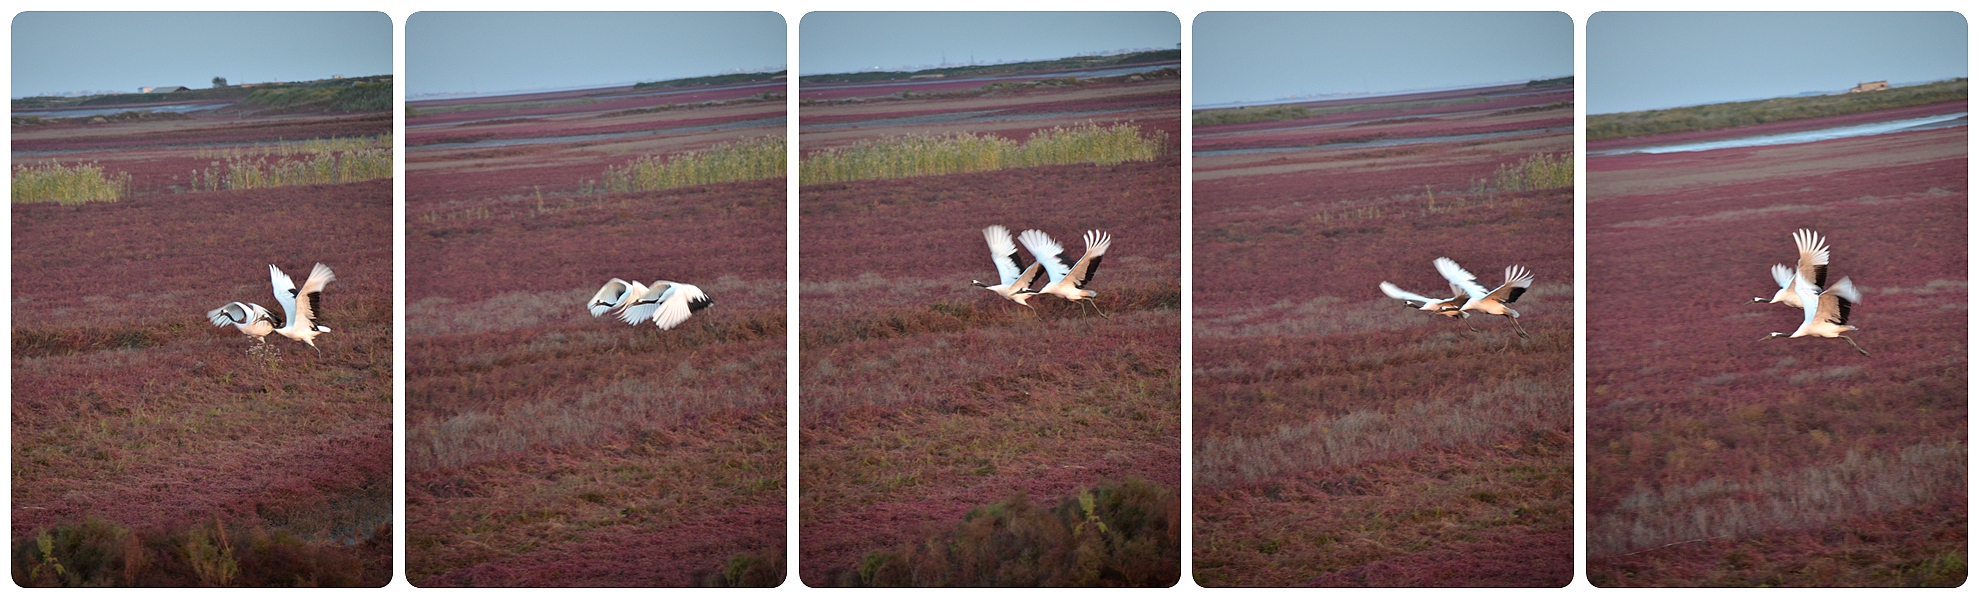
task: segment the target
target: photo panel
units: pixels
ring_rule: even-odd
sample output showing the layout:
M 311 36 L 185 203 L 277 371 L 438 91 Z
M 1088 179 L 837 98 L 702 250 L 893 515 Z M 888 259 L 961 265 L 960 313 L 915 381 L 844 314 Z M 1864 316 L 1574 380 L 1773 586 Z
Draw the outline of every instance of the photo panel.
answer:
M 800 361 L 800 577 L 807 586 L 1170 586 L 1179 581 L 1181 565 L 1181 118 L 1180 21 L 1168 12 L 860 13 L 811 12 L 800 23 Z
M 415 586 L 764 587 L 785 582 L 786 502 L 786 24 L 771 12 L 418 13 L 406 23 L 407 491 L 407 579 Z
M 1587 365 L 1587 576 L 1595 586 L 1936 587 L 1963 584 L 1967 549 L 1968 229 L 1967 23 L 1957 13 L 1603 13 L 1587 23 Z
M 1560 587 L 1572 582 L 1574 561 L 1574 23 L 1556 12 L 1262 13 L 1206 12 L 1194 19 L 1192 98 L 1193 274 L 1192 289 L 1193 577 L 1204 587 Z
M 393 30 L 390 16 L 376 12 L 24 12 L 12 19 L 11 506 L 14 584 L 27 587 L 384 586 L 393 578 L 393 112 Z

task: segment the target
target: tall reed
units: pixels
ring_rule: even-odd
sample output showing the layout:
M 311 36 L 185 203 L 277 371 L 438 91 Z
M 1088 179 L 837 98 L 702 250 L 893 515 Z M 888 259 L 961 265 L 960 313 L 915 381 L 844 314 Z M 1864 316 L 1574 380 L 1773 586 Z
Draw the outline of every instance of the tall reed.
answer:
M 11 190 L 13 202 L 54 202 L 64 205 L 78 205 L 90 202 L 114 202 L 129 194 L 131 186 L 131 175 L 124 173 L 109 174 L 103 167 L 94 163 L 79 163 L 69 166 L 51 162 L 37 165 L 16 165 L 12 171 Z
M 638 158 L 623 166 L 607 169 L 604 186 L 607 191 L 616 192 L 660 190 L 685 186 L 784 177 L 787 171 L 787 148 L 784 138 L 776 135 L 724 142 L 706 150 L 681 153 L 665 157 L 649 156 Z
M 1034 132 L 1024 143 L 991 135 L 968 134 L 892 136 L 819 151 L 804 158 L 799 169 L 802 184 L 953 174 L 1048 165 L 1089 163 L 1103 165 L 1152 160 L 1162 155 L 1167 145 L 1167 132 L 1158 129 L 1145 136 L 1138 124 L 1128 123 L 1102 126 L 1090 122 L 1073 128 L 1059 127 Z
M 329 138 L 277 143 L 272 145 L 233 147 L 199 152 L 197 157 L 215 159 L 211 167 L 191 173 L 191 188 L 200 191 L 236 190 L 301 185 L 345 183 L 392 177 L 392 135 L 386 134 L 373 137 Z
M 1571 187 L 1574 183 L 1574 154 L 1570 152 L 1562 154 L 1533 154 L 1513 164 L 1499 166 L 1493 178 L 1494 185 L 1497 191 L 1521 191 L 1545 189 L 1559 187 Z

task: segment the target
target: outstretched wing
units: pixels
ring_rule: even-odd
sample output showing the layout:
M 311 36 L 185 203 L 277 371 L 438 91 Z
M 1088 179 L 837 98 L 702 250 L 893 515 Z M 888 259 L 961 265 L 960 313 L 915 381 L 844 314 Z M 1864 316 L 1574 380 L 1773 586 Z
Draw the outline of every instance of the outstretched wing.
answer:
M 239 302 L 233 302 L 207 313 L 210 321 L 216 326 L 239 325 L 249 322 L 252 313 L 246 306 Z
M 1017 250 L 1017 246 L 1012 240 L 1010 232 L 1002 225 L 993 225 L 983 229 L 983 233 L 998 271 L 1001 285 L 1010 285 L 1024 272 L 1026 266 Z
M 1776 263 L 1772 268 L 1772 275 L 1778 285 L 1783 289 L 1792 289 L 1792 284 L 1795 273 L 1794 269 L 1783 264 Z
M 1064 279 L 1071 268 L 1071 262 L 1064 257 L 1062 247 L 1048 235 L 1038 230 L 1027 230 L 1019 234 L 1019 240 L 1038 262 L 1044 264 L 1051 282 L 1055 283 Z
M 1486 298 L 1506 304 L 1515 302 L 1534 281 L 1533 275 L 1524 267 L 1517 265 L 1506 267 L 1505 276 L 1506 282 L 1498 288 L 1494 290 Z
M 1038 279 L 1044 274 L 1043 263 L 1032 263 L 1013 281 L 1011 290 L 1018 292 L 1029 290 L 1034 290 Z
M 631 303 L 621 314 L 627 323 L 636 325 L 650 319 L 661 329 L 670 329 L 686 320 L 695 313 L 712 305 L 712 301 L 698 286 L 661 281 Z
M 1823 238 L 1817 233 L 1808 229 L 1802 229 L 1795 232 L 1794 237 L 1799 254 L 1797 269 L 1800 276 L 1808 280 L 1818 289 L 1826 287 L 1825 278 L 1829 261 L 1829 250 Z
M 622 279 L 612 278 L 595 294 L 587 304 L 590 313 L 596 318 L 624 303 L 629 296 L 630 284 Z
M 278 302 L 282 307 L 287 321 L 294 322 L 297 316 L 296 299 L 299 291 L 290 278 L 272 263 L 269 267 L 273 292 Z
M 1442 302 L 1444 300 L 1433 299 L 1403 290 L 1390 282 L 1382 281 L 1378 287 L 1389 297 L 1402 300 L 1409 306 L 1413 308 L 1419 308 L 1434 303 Z
M 1471 298 L 1485 298 L 1489 292 L 1478 283 L 1474 275 L 1463 269 L 1452 260 L 1445 257 L 1439 257 L 1433 262 L 1438 272 L 1452 284 L 1453 288 L 1460 291 L 1461 295 Z
M 1083 289 L 1096 273 L 1103 257 L 1110 245 L 1110 235 L 1096 231 L 1087 231 L 1084 238 L 1087 248 L 1085 253 L 1077 263 L 1067 272 L 1066 277 L 1078 288 Z
M 1838 325 L 1846 325 L 1848 321 L 1851 307 L 1855 304 L 1860 302 L 1860 296 L 1849 278 L 1845 277 L 1840 281 L 1823 291 L 1820 295 L 1820 311 L 1816 318 Z
M 335 277 L 331 269 L 318 262 L 294 299 L 295 307 L 293 322 L 301 325 L 301 329 L 311 329 L 324 321 L 321 303 L 322 293 L 328 283 L 334 281 Z

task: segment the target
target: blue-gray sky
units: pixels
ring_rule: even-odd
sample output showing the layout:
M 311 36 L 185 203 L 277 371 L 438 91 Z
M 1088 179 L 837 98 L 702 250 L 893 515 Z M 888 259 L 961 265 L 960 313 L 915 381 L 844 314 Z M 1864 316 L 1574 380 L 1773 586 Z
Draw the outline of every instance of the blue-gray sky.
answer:
M 803 75 L 852 72 L 861 70 L 933 67 L 945 60 L 952 64 L 1009 62 L 1048 59 L 1129 49 L 1175 49 L 1180 41 L 1180 20 L 1168 12 L 810 12 L 803 17 L 800 28 L 800 68 Z
M 382 12 L 27 12 L 15 15 L 11 32 L 11 97 L 86 91 L 137 92 L 139 87 L 176 85 L 204 89 L 216 75 L 234 83 L 311 80 L 339 76 L 391 75 L 393 67 L 392 21 Z
M 1206 106 L 1269 101 L 1299 96 L 1393 92 L 1571 76 L 1574 71 L 1574 27 L 1570 15 L 1558 12 L 1204 12 L 1193 22 L 1193 105 Z
M 1959 14 L 1948 12 L 1896 13 L 1650 13 L 1606 12 L 1593 14 L 1588 22 L 1586 100 L 1589 115 L 1788 96 L 1809 92 L 1841 92 L 1861 82 L 1886 80 L 1895 85 L 1961 77 L 1967 74 L 1967 24 Z
M 775 12 L 417 12 L 408 17 L 405 34 L 407 97 L 430 94 L 480 93 L 626 84 L 763 69 L 782 70 L 787 62 L 787 30 L 783 18 Z

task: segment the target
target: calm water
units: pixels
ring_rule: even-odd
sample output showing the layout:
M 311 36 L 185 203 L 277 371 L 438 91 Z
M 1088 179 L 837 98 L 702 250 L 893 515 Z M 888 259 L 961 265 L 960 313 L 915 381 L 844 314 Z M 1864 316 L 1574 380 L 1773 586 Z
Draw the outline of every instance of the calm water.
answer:
M 1191 152 L 1196 157 L 1318 150 L 1373 148 L 1425 143 L 1456 142 L 1549 133 L 1572 132 L 1572 127 L 1555 127 L 1551 128 L 1470 134 L 1391 138 L 1360 142 L 1347 142 L 1301 146 L 1246 148 Z
M 11 113 L 17 116 L 31 116 L 60 118 L 85 117 L 114 114 L 124 112 L 141 111 L 183 113 L 214 109 L 229 105 L 225 103 L 209 103 L 207 104 L 187 104 L 160 106 L 103 108 L 97 109 L 64 109 L 17 111 Z
M 1589 153 L 1593 155 L 1610 155 L 1634 153 L 1658 154 L 1663 153 L 1704 151 L 1731 148 L 1795 144 L 1906 131 L 1917 131 L 1967 125 L 1967 113 L 1961 112 L 1953 114 L 1844 126 L 1817 130 L 1678 144 L 1607 150 Z

